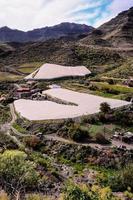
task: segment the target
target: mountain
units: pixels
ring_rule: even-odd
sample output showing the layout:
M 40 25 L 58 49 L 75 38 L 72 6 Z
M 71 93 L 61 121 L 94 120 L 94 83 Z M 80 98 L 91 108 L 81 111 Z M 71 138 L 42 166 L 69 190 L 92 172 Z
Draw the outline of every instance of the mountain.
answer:
M 89 67 L 89 68 L 95 65 L 99 67 L 99 66 L 107 64 L 112 64 L 120 61 L 121 60 L 121 56 L 115 51 L 110 50 L 102 48 L 94 49 L 96 48 L 85 46 L 86 45 L 81 45 L 75 41 L 70 41 L 65 39 L 67 38 L 61 38 L 59 39 L 55 39 L 49 40 L 42 42 L 27 43 L 23 43 L 20 45 L 12 43 L 8 44 L 10 46 L 14 48 L 10 53 L 5 53 L 5 55 L 1 55 L 0 58 L 0 70 L 4 70 L 5 66 L 9 66 L 17 69 L 20 66 L 26 63 L 32 63 L 37 62 L 46 63 L 53 63 L 57 64 L 74 66 L 79 65 L 84 65 Z
M 91 28 L 85 25 L 81 25 L 70 23 L 63 23 L 59 25 L 52 27 L 48 27 L 41 29 L 37 29 L 33 31 L 25 32 L 20 31 L 21 37 L 20 39 L 16 37 L 19 41 L 21 38 L 21 43 L 13 42 L 4 43 L 0 43 L 0 71 L 6 71 L 10 72 L 10 70 L 14 70 L 18 70 L 20 66 L 24 65 L 28 66 L 34 65 L 34 63 L 52 63 L 64 65 L 84 65 L 88 67 L 91 71 L 97 74 L 113 70 L 113 75 L 118 67 L 117 74 L 126 66 L 127 59 L 132 58 L 133 54 L 133 31 L 132 27 L 133 17 L 133 7 L 127 11 L 121 13 L 115 18 L 101 26 L 97 29 Z M 28 35 L 31 41 L 25 43 L 26 39 L 23 37 L 23 33 Z M 129 71 L 131 65 L 128 60 L 129 65 L 128 70 L 125 70 L 125 74 L 130 72 Z M 3 27 L 4 30 L 9 33 L 9 31 L 7 27 Z M 87 34 L 86 38 L 84 36 Z M 13 30 L 10 33 L 11 34 Z
M 65 22 L 67 23 L 61 23 L 61 24 L 50 27 L 40 28 L 42 29 L 36 29 L 31 31 L 27 31 L 27 32 L 17 30 L 13 30 L 7 27 L 4 27 L 0 28 L 0 41 L 3 42 L 30 42 L 45 41 L 49 39 L 57 39 L 61 37 L 69 37 L 76 38 L 80 36 L 80 35 L 84 37 L 85 36 L 94 29 L 93 27 L 82 24 L 71 23 Z
M 93 31 L 87 37 L 82 40 L 83 42 L 88 44 L 93 45 L 108 46 L 125 48 L 133 47 L 133 7 L 128 10 L 120 13 L 119 15 L 108 22 L 104 24 L 97 29 Z

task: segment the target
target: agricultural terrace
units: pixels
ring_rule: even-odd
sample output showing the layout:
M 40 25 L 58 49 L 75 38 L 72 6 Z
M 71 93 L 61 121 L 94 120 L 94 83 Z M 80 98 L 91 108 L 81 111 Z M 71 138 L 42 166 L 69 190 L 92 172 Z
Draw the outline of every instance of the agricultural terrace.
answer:
M 47 100 L 45 101 L 37 101 L 21 99 L 15 101 L 14 104 L 16 111 L 23 117 L 29 120 L 34 121 L 58 119 L 74 118 L 79 117 L 85 115 L 93 114 L 99 112 L 100 106 L 101 103 L 106 102 L 112 107 L 110 108 L 115 108 L 130 104 L 129 102 L 101 97 L 89 94 L 76 92 L 70 90 L 59 88 L 55 89 L 50 89 L 43 92 L 43 94 L 52 97 L 52 101 Z M 58 99 L 64 101 L 64 102 L 73 103 L 72 105 L 68 104 L 62 104 L 57 102 Z

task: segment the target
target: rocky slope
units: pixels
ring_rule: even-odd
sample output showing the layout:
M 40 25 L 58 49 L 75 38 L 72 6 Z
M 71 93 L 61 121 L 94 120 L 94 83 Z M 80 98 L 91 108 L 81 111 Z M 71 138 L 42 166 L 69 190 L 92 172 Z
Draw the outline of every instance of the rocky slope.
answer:
M 91 33 L 84 39 L 81 41 L 83 42 L 91 45 L 110 46 L 124 48 L 129 48 L 133 47 L 133 7 L 128 10 L 121 13 L 119 15 L 108 22 L 99 27 L 97 30 L 95 30 Z

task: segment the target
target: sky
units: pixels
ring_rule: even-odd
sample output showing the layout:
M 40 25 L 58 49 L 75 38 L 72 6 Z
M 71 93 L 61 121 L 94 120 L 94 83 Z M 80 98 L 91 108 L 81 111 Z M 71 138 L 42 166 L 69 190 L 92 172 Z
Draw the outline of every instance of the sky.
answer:
M 0 0 L 0 27 L 7 26 L 13 29 L 17 29 L 26 31 L 47 26 L 52 26 L 56 24 L 63 22 L 72 22 L 90 25 L 96 27 L 97 27 L 114 17 L 120 12 L 128 9 L 133 6 L 133 0 Z

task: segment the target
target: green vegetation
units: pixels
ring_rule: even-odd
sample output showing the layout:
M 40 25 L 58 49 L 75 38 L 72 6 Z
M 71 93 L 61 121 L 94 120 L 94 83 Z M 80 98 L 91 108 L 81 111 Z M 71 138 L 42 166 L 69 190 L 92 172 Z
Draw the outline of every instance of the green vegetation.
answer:
M 130 189 L 133 193 L 133 163 L 132 163 L 130 164 L 129 164 L 122 169 L 118 172 L 115 175 L 115 176 L 109 179 L 109 184 L 115 192 L 116 191 L 123 191 L 128 189 L 129 187 Z
M 104 124 L 100 123 L 102 124 L 99 124 L 95 125 L 97 124 L 91 125 L 89 127 L 89 131 L 91 136 L 95 136 L 97 133 L 101 133 L 106 134 L 109 138 L 112 134 L 113 136 L 113 133 L 117 130 L 121 128 L 117 125 L 113 124 Z
M 39 179 L 39 175 L 36 171 L 35 169 L 36 167 L 35 163 L 31 162 L 27 160 L 27 156 L 24 152 L 16 150 L 12 150 L 10 151 L 8 150 L 0 154 L 0 180 L 4 183 L 7 188 L 7 190 L 17 190 L 21 187 L 32 187 L 36 185 Z M 17 189 L 16 186 L 16 182 L 17 184 Z
M 12 81 L 19 80 L 23 78 L 22 76 L 15 75 L 11 73 L 7 72 L 0 72 L 0 79 L 1 83 L 3 81 Z
M 113 70 L 108 72 L 108 73 L 105 74 L 106 76 L 116 78 L 127 79 L 133 76 L 133 59 L 129 59 L 117 68 Z
M 29 62 L 31 63 L 26 63 L 21 65 L 18 69 L 18 71 L 19 71 L 23 73 L 29 74 L 33 72 L 43 64 L 45 63 L 42 62 Z
M 105 114 L 110 112 L 111 110 L 110 105 L 108 103 L 104 102 L 105 103 L 101 103 L 100 107 L 100 111 Z
M 122 93 L 121 94 L 129 93 L 133 93 L 133 88 L 130 88 L 126 86 L 120 85 L 111 85 L 105 82 L 92 82 L 93 87 L 95 87 L 97 91 L 98 88 L 100 91 L 106 91 L 104 92 L 109 93 L 115 95 Z
M 9 135 L 4 132 L 0 133 L 0 185 L 5 191 L 0 192 L 0 200 L 5 200 L 16 199 L 16 194 L 21 194 L 19 199 L 32 200 L 47 200 L 44 194 L 48 193 L 52 194 L 54 200 L 57 193 L 59 200 L 119 200 L 113 193 L 122 192 L 124 197 L 128 199 L 133 199 L 133 176 L 132 151 L 117 148 L 110 148 L 111 144 L 105 147 L 109 142 L 116 131 L 121 132 L 133 131 L 133 121 L 132 108 L 122 108 L 115 110 L 111 110 L 109 104 L 103 103 L 100 108 L 101 113 L 89 116 L 84 116 L 80 119 L 71 120 L 63 120 L 40 122 L 33 123 L 19 117 L 13 125 L 16 130 L 25 135 L 19 136 L 11 131 Z M 31 44 L 29 52 L 28 46 L 24 48 L 23 59 L 21 50 L 11 54 L 4 59 L 0 58 L 2 66 L 8 65 L 12 67 L 16 70 L 25 74 L 31 73 L 41 66 L 42 64 L 46 62 L 75 65 L 86 65 L 92 71 L 92 75 L 84 78 L 66 79 L 44 82 L 38 82 L 35 87 L 42 90 L 47 89 L 48 84 L 59 84 L 66 88 L 81 92 L 112 98 L 129 100 L 132 98 L 133 88 L 122 85 L 125 80 L 132 76 L 133 66 L 132 60 L 123 60 L 117 52 L 101 48 L 97 49 L 73 44 L 72 46 L 66 45 L 61 40 L 58 42 L 50 42 L 42 43 L 36 46 Z M 26 83 L 23 81 L 15 81 L 21 79 L 22 75 L 16 75 L 10 72 L 0 72 L 0 81 L 3 81 L 0 87 L 1 94 L 7 94 L 14 89 L 14 82 L 21 84 Z M 11 119 L 9 107 L 0 106 L 0 123 L 1 125 L 10 121 Z M 49 139 L 44 135 L 54 134 L 51 136 L 67 138 L 68 142 Z M 13 138 L 21 142 L 24 147 L 22 151 L 13 140 Z M 68 182 L 65 189 L 62 190 L 67 180 Z M 90 186 L 84 184 L 89 182 Z M 75 183 L 69 183 L 70 180 Z M 92 183 L 91 180 L 91 172 L 92 174 Z M 104 144 L 102 146 L 97 144 Z
M 69 136 L 67 137 L 71 137 L 69 138 L 75 141 L 78 142 L 88 141 L 86 140 L 90 138 L 88 130 L 83 128 L 78 124 L 73 124 L 70 128 L 69 126 L 68 134 Z
M 25 129 L 19 124 L 15 122 L 13 125 L 13 129 L 14 127 L 18 132 L 22 133 L 26 133 L 26 129 Z
M 117 63 L 119 63 L 122 59 L 119 54 L 116 53 L 106 49 L 107 50 L 101 49 L 97 49 L 84 46 L 84 48 L 81 46 L 76 46 L 75 51 L 76 56 L 77 54 L 78 59 L 80 59 L 84 65 L 88 66 L 103 65 L 108 64 L 106 63 L 111 64 L 115 64 L 117 60 Z M 93 70 L 93 66 L 91 69 Z M 99 70 L 100 72 L 100 69 Z
M 0 105 L 0 124 L 3 124 L 10 121 L 11 119 L 10 110 L 8 106 L 5 107 L 5 106 Z
M 118 200 L 120 199 L 115 196 L 114 196 L 110 188 L 109 187 L 101 188 L 100 186 L 96 185 L 92 186 L 92 188 L 87 188 L 87 186 L 83 185 L 80 186 L 76 185 L 68 185 L 66 188 L 66 190 L 64 196 L 64 200 Z

